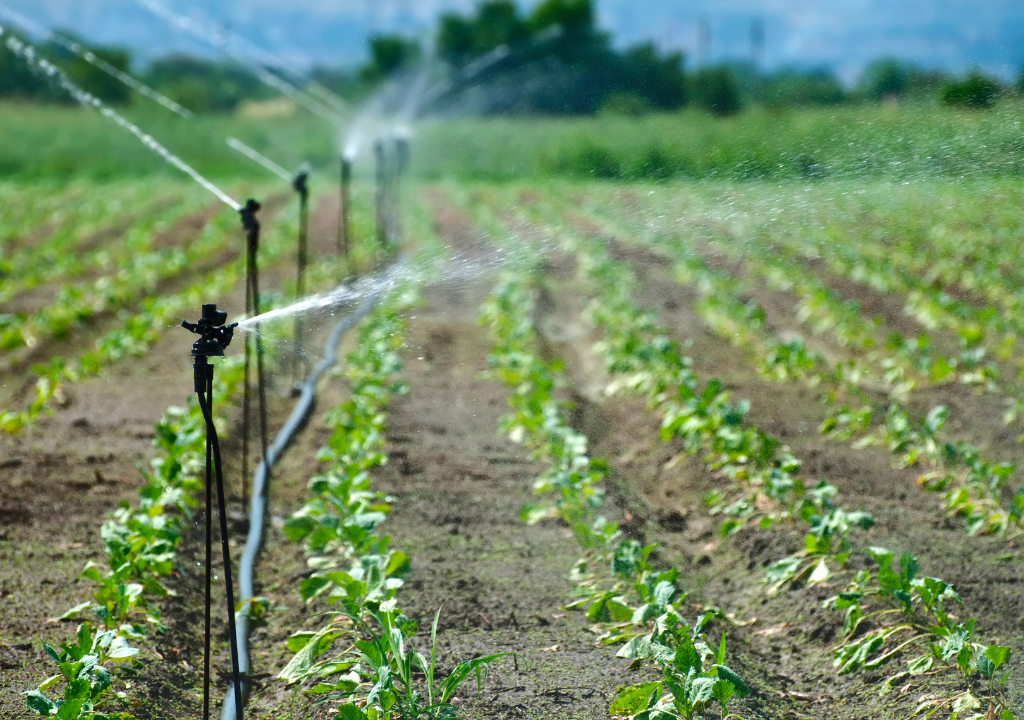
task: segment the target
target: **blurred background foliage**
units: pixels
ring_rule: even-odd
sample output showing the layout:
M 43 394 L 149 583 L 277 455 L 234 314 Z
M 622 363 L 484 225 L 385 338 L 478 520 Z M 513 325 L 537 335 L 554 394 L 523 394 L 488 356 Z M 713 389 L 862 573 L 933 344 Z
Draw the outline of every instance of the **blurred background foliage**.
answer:
M 884 57 L 867 65 L 856 82 L 845 84 L 827 69 L 784 67 L 766 72 L 750 61 L 691 67 L 682 53 L 663 51 L 651 42 L 622 48 L 596 24 L 593 0 L 543 0 L 525 13 L 511 0 L 486 0 L 467 13 L 440 16 L 430 42 L 396 35 L 373 36 L 361 67 L 313 67 L 308 76 L 357 105 L 391 80 L 423 73 L 430 85 L 444 82 L 447 90 L 434 98 L 426 115 L 446 122 L 419 121 L 415 170 L 421 177 L 498 180 L 563 176 L 665 180 L 674 178 L 803 179 L 873 175 L 890 178 L 1024 175 L 1024 76 L 1011 84 L 972 70 L 958 77 Z M 288 167 L 308 160 L 333 173 L 338 149 L 337 130 L 300 110 L 258 80 L 250 69 L 227 60 L 175 55 L 138 65 L 124 47 L 90 47 L 102 59 L 135 75 L 196 113 L 203 128 L 184 124 L 51 41 L 39 47 L 76 82 L 129 116 L 208 175 L 244 177 L 249 163 L 210 138 L 234 135 Z M 0 176 L 39 178 L 139 176 L 170 171 L 144 148 L 108 131 L 101 116 L 78 109 L 69 97 L 0 45 Z
M 848 88 L 828 69 L 784 67 L 767 72 L 748 61 L 690 68 L 682 52 L 664 52 L 651 42 L 617 50 L 612 37 L 597 26 L 593 0 L 543 0 L 525 14 L 513 0 L 485 0 L 469 13 L 442 14 L 431 39 L 439 66 L 432 69 L 455 79 L 455 91 L 439 99 L 438 108 L 452 114 L 517 115 L 592 115 L 604 112 L 638 115 L 679 110 L 691 104 L 722 118 L 758 106 L 781 108 L 853 104 L 919 102 L 986 110 L 1001 98 L 1024 93 L 1024 68 L 1017 83 L 1007 85 L 974 69 L 960 78 L 886 57 L 869 64 L 854 84 Z M 197 113 L 233 112 L 247 102 L 268 100 L 274 95 L 250 71 L 230 61 L 182 56 L 161 57 L 143 67 L 134 67 L 131 53 L 125 48 L 89 46 L 98 56 L 120 69 L 134 71 L 142 80 Z M 314 67 L 309 77 L 357 103 L 390 78 L 425 66 L 422 39 L 380 34 L 369 39 L 368 61 L 355 68 Z M 67 104 L 70 100 L 41 77 L 36 76 L 0 44 L 0 98 Z M 51 41 L 41 49 L 67 71 L 71 78 L 108 103 L 125 106 L 134 100 L 126 88 Z M 65 34 L 87 46 L 84 39 Z

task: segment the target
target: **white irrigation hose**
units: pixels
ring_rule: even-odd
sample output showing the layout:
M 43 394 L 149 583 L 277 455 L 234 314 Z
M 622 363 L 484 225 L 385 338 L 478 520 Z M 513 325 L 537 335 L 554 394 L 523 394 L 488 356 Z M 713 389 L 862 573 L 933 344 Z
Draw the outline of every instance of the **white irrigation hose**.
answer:
M 250 695 L 252 683 L 248 677 L 251 666 L 248 648 L 249 622 L 248 609 L 255 595 L 253 581 L 256 558 L 263 544 L 267 495 L 267 469 L 262 461 L 254 473 L 249 514 L 249 529 L 239 568 L 239 588 L 240 606 L 236 616 L 236 627 L 239 652 L 239 666 L 242 680 L 243 705 Z M 355 310 L 334 326 L 326 342 L 324 359 L 309 375 L 301 387 L 301 395 L 293 411 L 267 451 L 266 460 L 271 469 L 290 443 L 295 433 L 303 426 L 313 408 L 316 386 L 321 376 L 337 362 L 338 344 L 343 335 L 370 312 L 386 289 L 382 288 L 367 296 Z M 222 709 L 221 720 L 232 720 L 236 717 L 234 690 L 229 688 Z

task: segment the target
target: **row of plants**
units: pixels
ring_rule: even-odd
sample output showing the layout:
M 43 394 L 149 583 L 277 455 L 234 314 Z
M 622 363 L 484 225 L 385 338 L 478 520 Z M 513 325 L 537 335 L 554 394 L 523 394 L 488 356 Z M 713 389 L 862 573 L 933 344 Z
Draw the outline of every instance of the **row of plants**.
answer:
M 130 718 L 129 713 L 107 710 L 128 702 L 127 680 L 122 679 L 122 689 L 118 689 L 118 669 L 109 669 L 110 664 L 142 666 L 139 644 L 153 633 L 167 632 L 162 622 L 159 601 L 174 593 L 167 580 L 177 572 L 176 555 L 186 526 L 193 521 L 193 510 L 197 505 L 196 495 L 204 486 L 206 425 L 195 395 L 190 396 L 186 407 L 170 407 L 156 425 L 154 443 L 160 452 L 143 473 L 145 480 L 136 507 L 123 500 L 119 508 L 104 522 L 101 531 L 106 559 L 105 565 L 90 561 L 81 575 L 93 583 L 92 598 L 70 609 L 61 619 L 68 620 L 85 615 L 90 617 L 79 625 L 74 640 L 60 644 L 59 650 L 44 642 L 42 646 L 58 671 L 26 694 L 26 704 L 39 715 L 67 720 L 104 720 L 108 718 Z M 217 366 L 214 387 L 215 407 L 237 396 L 243 379 L 243 364 L 235 356 Z
M 569 525 L 584 554 L 572 569 L 573 597 L 568 607 L 585 612 L 588 619 L 603 628 L 601 644 L 622 646 L 616 655 L 632 661 L 631 669 L 652 668 L 656 677 L 622 688 L 608 709 L 612 715 L 647 720 L 704 717 L 715 706 L 725 718 L 730 699 L 749 695 L 748 685 L 726 663 L 726 634 L 716 644 L 709 636 L 712 621 L 723 616 L 717 610 L 700 611 L 692 624 L 683 615 L 689 611 L 685 594 L 677 587 L 678 569 L 658 570 L 649 562 L 655 547 L 626 537 L 618 524 L 600 514 L 604 503 L 603 481 L 607 463 L 589 455 L 587 438 L 566 423 L 566 404 L 557 399 L 557 389 L 562 383 L 559 364 L 540 358 L 534 322 L 536 302 L 531 270 L 506 271 L 481 310 L 481 322 L 489 327 L 496 343 L 488 359 L 489 375 L 513 389 L 509 402 L 512 412 L 501 420 L 501 430 L 548 465 L 533 487 L 539 500 L 524 507 L 520 516 L 531 525 L 546 519 L 557 519 Z
M 886 445 L 905 467 L 920 466 L 919 484 L 942 495 L 943 506 L 948 515 L 962 517 L 970 534 L 995 534 L 1013 538 L 1019 531 L 1024 508 L 1024 489 L 1005 499 L 1014 464 L 989 461 L 972 443 L 942 433 L 949 411 L 939 405 L 924 416 L 914 418 L 903 403 L 921 378 L 928 382 L 948 381 L 958 363 L 939 356 L 929 365 L 921 360 L 927 356 L 927 342 L 919 338 L 909 342 L 898 336 L 890 339 L 886 352 L 875 352 L 874 326 L 859 315 L 857 308 L 841 302 L 816 280 L 795 280 L 799 273 L 786 273 L 774 265 L 762 266 L 762 277 L 802 297 L 797 318 L 812 323 L 814 332 L 831 332 L 840 345 L 867 353 L 835 360 L 809 348 L 800 337 L 781 338 L 769 325 L 765 309 L 752 300 L 745 299 L 746 281 L 708 267 L 684 240 L 664 237 L 651 246 L 673 258 L 675 278 L 699 291 L 698 311 L 713 330 L 754 356 L 763 375 L 776 380 L 801 380 L 822 391 L 820 397 L 831 407 L 829 419 L 822 425 L 822 432 L 863 445 Z M 964 382 L 980 382 L 992 375 L 974 365 L 960 377 Z M 901 352 L 913 346 L 919 351 L 916 360 Z M 750 257 L 761 253 L 752 249 Z
M 207 272 L 199 279 L 175 294 L 147 297 L 136 309 L 119 311 L 118 318 L 121 324 L 97 339 L 93 348 L 72 359 L 54 357 L 50 362 L 33 365 L 31 371 L 37 377 L 24 410 L 0 410 L 0 431 L 11 434 L 20 432 L 49 410 L 54 402 L 60 403 L 64 401 L 63 387 L 99 373 L 104 368 L 128 357 L 139 357 L 157 342 L 169 327 L 176 327 L 182 315 L 212 297 L 222 297 L 239 283 L 245 272 L 244 252 L 239 257 L 216 269 Z M 296 220 L 293 213 L 285 212 L 275 219 L 273 229 L 264 233 L 265 240 L 260 249 L 260 265 L 265 268 L 281 260 L 291 252 Z M 232 225 L 211 238 L 211 242 L 223 244 L 225 236 L 236 237 L 239 244 L 243 241 L 236 226 Z M 333 264 L 335 260 L 327 258 L 326 263 Z M 317 279 L 323 274 L 317 271 Z
M 392 395 L 406 392 L 408 388 L 394 377 L 401 367 L 398 351 L 405 341 L 403 311 L 415 303 L 415 294 L 409 286 L 392 291 L 360 329 L 355 349 L 346 357 L 345 376 L 350 388 L 349 398 L 326 414 L 326 422 L 335 430 L 318 457 L 326 469 L 308 482 L 312 498 L 285 520 L 284 531 L 290 541 L 302 544 L 311 573 L 300 583 L 299 594 L 308 605 L 319 599 L 331 609 L 321 630 L 295 632 L 286 643 L 293 656 L 277 677 L 307 695 L 315 705 L 337 702 L 335 717 L 346 720 L 421 720 L 456 717 L 455 693 L 466 680 L 475 676 L 479 683 L 488 666 L 505 655 L 481 656 L 459 662 L 443 678 L 439 677 L 436 637 L 440 609 L 432 622 L 428 654 L 416 649 L 419 624 L 401 611 L 397 596 L 410 565 L 408 556 L 392 548 L 392 538 L 379 530 L 391 509 L 389 498 L 372 489 L 371 472 L 388 460 L 383 452 L 387 404 Z
M 706 219 L 680 233 L 680 225 L 665 227 L 659 224 L 626 220 L 598 202 L 587 215 L 599 217 L 601 225 L 616 236 L 641 238 L 644 243 L 661 248 L 670 248 L 678 262 L 685 262 L 695 277 L 710 273 L 706 257 L 711 247 L 718 258 L 743 269 L 746 273 L 727 277 L 729 285 L 752 295 L 751 280 L 756 279 L 773 289 L 788 293 L 798 299 L 793 313 L 798 324 L 805 324 L 817 336 L 828 332 L 840 347 L 864 354 L 864 362 L 858 362 L 857 374 L 873 378 L 895 397 L 904 400 L 915 387 L 946 383 L 955 380 L 991 391 L 1002 390 L 1010 397 L 1016 394 L 1015 386 L 1001 387 L 999 369 L 982 343 L 983 337 L 977 332 L 965 330 L 959 334 L 957 350 L 942 349 L 924 331 L 913 337 L 906 337 L 893 328 L 882 328 L 877 321 L 863 317 L 859 302 L 841 298 L 809 268 L 809 256 L 792 251 L 792 244 L 760 228 L 752 235 L 739 235 L 742 228 L 734 229 L 727 223 Z M 910 294 L 907 313 L 923 304 L 922 296 Z M 866 283 L 865 278 L 854 273 L 852 279 Z M 923 322 L 926 327 L 935 328 L 934 322 Z
M 199 211 L 210 203 L 204 198 L 193 198 L 183 203 L 180 198 L 172 196 L 148 203 L 150 207 L 144 208 L 139 219 L 130 216 L 115 218 L 111 225 L 80 239 L 77 232 L 67 247 L 54 248 L 52 252 L 38 254 L 29 262 L 22 262 L 16 273 L 9 274 L 0 279 L 0 302 L 7 302 L 44 284 L 50 285 L 87 275 L 110 275 L 112 271 L 135 256 L 149 251 L 154 237 L 182 218 Z
M 18 313 L 4 316 L 0 337 L 0 349 L 12 360 L 11 351 L 24 347 L 32 348 L 48 339 L 65 337 L 91 318 L 102 313 L 114 312 L 145 297 L 162 283 L 177 276 L 225 249 L 225 237 L 238 234 L 238 217 L 222 212 L 197 237 L 178 246 L 159 248 L 133 254 L 127 262 L 122 263 L 115 273 L 82 283 L 63 283 L 55 293 L 51 302 L 28 315 Z M 239 236 L 238 246 L 241 252 L 242 241 Z
M 908 212 L 894 212 L 894 189 L 880 188 L 881 198 L 862 190 L 834 193 L 827 199 L 798 197 L 799 217 L 790 218 L 776 198 L 764 199 L 731 192 L 726 213 L 709 209 L 679 217 L 678 196 L 673 193 L 655 193 L 647 198 L 636 198 L 656 221 L 643 221 L 643 234 L 660 239 L 677 235 L 685 217 L 687 233 L 737 258 L 771 268 L 783 284 L 814 279 L 813 265 L 870 290 L 904 298 L 904 311 L 927 330 L 912 338 L 888 337 L 893 351 L 918 354 L 924 382 L 944 382 L 955 378 L 1006 394 L 1009 407 L 1007 422 L 1015 418 L 1024 395 L 1024 385 L 1010 372 L 1000 379 L 999 364 L 1009 362 L 1022 369 L 1016 341 L 1022 330 L 1019 314 L 1021 278 L 1015 266 L 1010 239 L 1020 221 L 1004 218 L 1005 212 L 990 195 L 1007 193 L 1006 187 L 967 189 L 973 195 L 968 210 L 958 189 L 956 201 L 927 185 L 925 190 L 903 190 L 914 203 Z M 937 328 L 948 332 L 959 346 L 941 357 L 927 335 Z M 612 212 L 604 197 L 594 205 L 599 211 Z M 916 198 L 915 192 L 928 192 L 925 201 Z M 664 215 L 671 204 L 673 215 Z
M 195 396 L 190 396 L 187 408 L 169 408 L 156 427 L 154 444 L 162 451 L 150 466 L 137 508 L 123 502 L 101 528 L 108 567 L 90 561 L 82 575 L 96 584 L 91 599 L 69 610 L 61 619 L 70 620 L 87 614 L 95 617 L 80 624 L 75 638 L 55 648 L 44 642 L 43 647 L 59 672 L 25 694 L 27 705 L 41 715 L 69 720 L 130 719 L 129 713 L 111 709 L 134 702 L 127 691 L 135 672 L 143 663 L 138 645 L 154 632 L 164 633 L 159 600 L 175 594 L 167 580 L 183 570 L 176 564 L 176 552 L 195 505 L 194 493 L 202 488 L 205 451 L 205 424 Z M 81 357 L 74 368 L 67 368 L 58 358 L 46 370 L 37 387 L 37 401 L 27 414 L 38 415 L 47 401 L 59 395 L 60 383 L 77 380 L 130 353 L 141 354 L 170 326 L 205 299 L 228 293 L 241 279 L 241 262 L 212 271 L 201 281 L 175 296 L 147 300 L 144 311 L 127 317 L 126 326 L 97 341 L 97 350 Z M 244 370 L 240 357 L 233 357 L 219 367 L 215 376 L 216 407 L 239 394 Z M 335 276 L 341 259 L 331 257 L 310 267 L 309 278 L 314 287 Z M 272 263 L 290 250 L 290 242 L 277 238 L 261 247 L 261 261 Z M 237 609 L 261 623 L 267 606 L 262 598 L 242 598 Z M 275 237 L 294 237 L 293 227 Z M 263 302 L 274 304 L 273 294 L 266 294 Z M 10 422 L 13 414 L 7 412 L 2 419 Z M 117 688 L 119 674 L 125 682 Z
M 180 191 L 180 184 L 175 184 L 173 189 L 164 188 L 164 184 L 146 183 L 111 183 L 103 187 L 102 198 L 97 197 L 96 186 L 80 183 L 58 188 L 49 183 L 6 183 L 0 183 L 0 225 L 3 229 L 0 246 L 0 289 L 9 281 L 18 281 L 26 272 L 32 272 L 50 262 L 59 261 L 82 242 L 108 228 L 116 226 L 150 204 L 154 195 L 167 193 L 175 198 Z
M 715 331 L 749 349 L 757 358 L 763 373 L 780 380 L 800 379 L 824 390 L 821 396 L 831 407 L 829 419 L 821 427 L 822 432 L 863 446 L 882 445 L 891 450 L 903 467 L 920 467 L 919 485 L 940 494 L 947 514 L 962 518 L 970 534 L 995 534 L 1012 538 L 1019 533 L 1024 509 L 1024 489 L 1013 493 L 1008 484 L 1016 465 L 991 461 L 971 442 L 942 433 L 949 415 L 946 406 L 936 406 L 923 416 L 915 417 L 903 403 L 917 381 L 891 354 L 868 355 L 876 370 L 855 358 L 836 361 L 807 348 L 801 339 L 781 340 L 769 329 L 764 308 L 739 296 L 743 287 L 736 279 L 709 269 L 685 249 L 676 250 L 672 244 L 662 243 L 659 247 L 673 254 L 676 278 L 699 289 L 703 299 L 698 308 Z M 849 336 L 845 329 L 856 327 L 858 319 L 840 319 L 820 300 L 822 292 L 805 297 L 800 316 L 813 318 L 840 338 Z M 939 357 L 930 368 L 920 368 L 932 382 L 942 382 L 957 364 Z M 920 339 L 903 343 L 891 340 L 889 348 L 925 344 Z M 968 372 L 975 378 L 993 377 L 974 365 Z
M 924 710 L 954 707 L 962 713 L 988 700 L 992 711 L 1010 717 L 1003 692 L 1006 683 L 1005 664 L 1010 650 L 1003 646 L 987 646 L 975 639 L 973 618 L 963 622 L 951 613 L 934 616 L 934 600 L 928 588 L 939 588 L 950 604 L 959 604 L 959 597 L 949 584 L 937 579 L 917 577 L 917 563 L 908 553 L 901 556 L 901 563 L 913 567 L 913 573 L 895 573 L 904 579 L 899 586 L 891 584 L 893 554 L 880 548 L 870 548 L 868 557 L 889 558 L 889 565 L 883 569 L 884 561 L 854 574 L 854 569 L 863 559 L 848 538 L 850 527 L 866 517 L 834 507 L 831 496 L 835 488 L 818 486 L 825 491 L 823 500 L 830 515 L 812 519 L 803 550 L 770 566 L 766 578 L 770 593 L 800 584 L 839 583 L 850 582 L 851 587 L 825 604 L 834 609 L 849 611 L 853 597 L 871 619 L 862 626 L 854 622 L 836 652 L 836 667 L 845 672 L 881 669 L 888 662 L 917 650 L 921 653 L 909 659 L 907 669 L 890 672 L 885 688 L 892 689 L 900 681 L 904 693 L 919 675 L 960 674 L 961 680 L 958 692 L 933 694 Z M 641 391 L 661 414 L 664 426 L 673 422 L 672 407 L 663 407 L 677 389 L 676 375 L 683 367 L 687 378 L 690 362 L 677 354 L 668 334 L 656 326 L 653 316 L 639 312 L 629 297 L 634 280 L 626 262 L 612 263 L 600 243 L 574 243 L 565 248 L 575 255 L 581 267 L 599 268 L 605 279 L 597 284 L 591 315 L 606 337 L 596 348 L 615 376 L 608 388 L 611 393 L 630 387 Z M 486 205 L 476 196 L 472 208 L 494 234 L 507 232 L 502 223 L 487 215 Z M 885 630 L 866 645 L 858 644 L 857 635 L 881 617 Z M 713 511 L 722 508 L 721 495 L 714 491 L 707 496 Z M 726 533 L 736 528 L 731 518 L 722 525 Z M 713 464 L 717 456 L 707 451 L 704 462 Z M 689 388 L 684 397 L 695 399 L 699 397 Z M 706 397 L 691 403 L 699 410 Z M 589 283 L 595 282 L 591 272 L 584 273 Z M 821 562 L 827 558 L 834 561 L 832 567 Z M 853 663 L 847 662 L 851 653 L 857 657 Z M 713 380 L 708 386 L 721 390 Z M 608 297 L 619 299 L 609 306 Z M 536 228 L 523 225 L 519 230 Z
M 866 527 L 872 522 L 866 513 L 846 511 L 832 504 L 836 489 L 821 484 L 808 494 L 820 501 L 823 512 L 805 501 L 799 512 L 791 512 L 788 517 L 809 524 L 803 550 L 770 565 L 765 576 L 771 593 L 800 582 L 810 585 L 832 581 L 845 589 L 825 602 L 826 606 L 844 613 L 844 639 L 836 650 L 834 663 L 840 673 L 883 670 L 893 660 L 905 660 L 905 669 L 888 671 L 884 687 L 887 691 L 908 683 L 918 676 L 959 675 L 960 682 L 954 692 L 941 692 L 926 700 L 918 710 L 934 712 L 944 707 L 960 718 L 979 710 L 1012 719 L 1005 694 L 1010 648 L 979 642 L 975 618 L 962 616 L 963 602 L 949 582 L 920 575 L 917 561 L 907 552 L 898 557 L 884 548 L 868 547 L 863 550 L 872 561 L 867 568 L 855 571 L 850 559 L 857 553 L 848 532 L 855 525 Z M 594 291 L 588 315 L 604 336 L 594 351 L 604 359 L 607 372 L 619 381 L 618 387 L 639 391 L 662 417 L 662 428 L 681 438 L 689 450 L 695 445 L 676 420 L 677 394 L 687 401 L 689 412 L 699 417 L 701 405 L 692 401 L 707 395 L 695 393 L 688 362 L 677 354 L 666 332 L 633 304 L 630 295 L 636 280 L 627 264 L 613 261 L 598 244 L 576 248 L 581 274 Z M 705 447 L 705 462 L 715 457 L 714 449 Z
M 80 624 L 74 639 L 55 648 L 43 642 L 45 652 L 57 665 L 59 672 L 25 694 L 27 705 L 41 715 L 70 720 L 130 719 L 129 713 L 107 709 L 130 702 L 130 679 L 143 663 L 138 645 L 153 633 L 167 632 L 161 620 L 160 599 L 176 594 L 166 581 L 180 571 L 175 558 L 186 525 L 192 521 L 196 492 L 202 489 L 205 452 L 205 422 L 194 394 L 185 408 L 171 407 L 156 425 L 154 444 L 161 452 L 151 463 L 137 508 L 123 502 L 101 528 L 108 567 L 90 561 L 82 575 L 96 584 L 91 599 L 72 608 L 59 619 L 69 620 L 88 614 L 96 617 Z M 208 277 L 176 296 L 151 299 L 145 312 L 132 316 L 124 329 L 100 340 L 95 355 L 87 354 L 79 361 L 80 370 L 61 376 L 50 374 L 55 390 L 59 382 L 77 380 L 128 352 L 141 353 L 160 336 L 158 332 L 206 299 L 229 292 L 240 281 L 242 268 L 234 264 L 210 273 Z M 225 362 L 215 371 L 215 407 L 239 395 L 244 378 L 242 358 L 236 355 Z M 262 622 L 266 607 L 264 598 L 242 598 L 238 610 L 249 614 L 255 623 Z M 329 271 L 337 271 L 338 258 L 327 258 L 310 268 L 311 283 L 321 285 Z M 265 260 L 273 261 L 289 248 L 279 241 L 264 249 Z M 136 666 L 124 671 L 123 689 L 116 688 L 118 668 L 110 669 L 111 664 Z M 264 294 L 264 304 L 275 306 L 281 302 L 273 293 Z M 266 359 L 272 368 L 276 362 L 272 351 Z M 222 436 L 225 428 L 217 422 Z

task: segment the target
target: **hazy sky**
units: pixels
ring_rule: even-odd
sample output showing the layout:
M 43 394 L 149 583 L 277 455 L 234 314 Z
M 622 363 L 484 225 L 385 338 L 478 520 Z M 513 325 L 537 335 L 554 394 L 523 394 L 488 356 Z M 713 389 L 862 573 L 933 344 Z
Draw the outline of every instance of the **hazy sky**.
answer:
M 765 59 L 770 67 L 787 64 L 828 65 L 850 80 L 867 60 L 882 55 L 896 55 L 925 65 L 959 70 L 976 64 L 1007 77 L 1016 74 L 1024 61 L 1024 0 L 598 0 L 600 22 L 623 43 L 652 39 L 662 46 L 685 49 L 692 61 L 698 61 L 698 23 L 707 21 L 711 29 L 710 59 L 751 57 L 751 25 L 758 20 L 766 27 Z M 426 28 L 441 9 L 470 9 L 473 0 L 164 0 L 178 11 L 209 24 L 223 24 L 266 48 L 297 62 L 354 62 L 363 55 L 366 34 L 373 29 Z M 0 0 L 31 18 L 50 25 L 74 28 L 87 38 L 130 45 L 143 55 L 163 53 L 173 49 L 197 50 L 202 47 L 168 26 L 134 0 Z

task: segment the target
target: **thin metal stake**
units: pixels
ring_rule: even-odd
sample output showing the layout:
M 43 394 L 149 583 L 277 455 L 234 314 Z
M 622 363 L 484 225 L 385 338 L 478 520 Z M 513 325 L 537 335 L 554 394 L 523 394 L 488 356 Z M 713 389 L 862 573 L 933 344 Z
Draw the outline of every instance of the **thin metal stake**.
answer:
M 302 298 L 305 293 L 305 285 L 304 278 L 308 260 L 308 193 L 308 172 L 302 170 L 296 177 L 293 185 L 299 196 L 300 201 L 299 216 L 299 230 L 297 256 L 297 270 L 296 299 Z M 295 348 L 293 364 L 293 380 L 295 386 L 304 378 L 308 370 L 308 364 L 305 359 L 304 346 L 304 313 L 296 313 L 295 326 Z
M 243 226 L 247 233 L 248 263 L 253 318 L 261 314 L 259 298 L 258 267 L 258 253 L 260 234 L 260 224 L 255 214 L 261 207 L 259 203 L 253 199 L 249 199 L 241 212 Z M 267 427 L 266 383 L 262 337 L 261 333 L 255 332 L 257 375 L 257 394 L 260 417 L 260 434 L 263 460 L 269 469 L 267 461 L 269 445 Z M 248 498 L 243 497 L 243 502 Z

